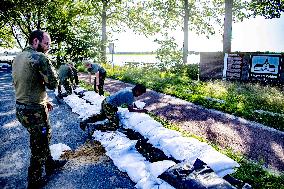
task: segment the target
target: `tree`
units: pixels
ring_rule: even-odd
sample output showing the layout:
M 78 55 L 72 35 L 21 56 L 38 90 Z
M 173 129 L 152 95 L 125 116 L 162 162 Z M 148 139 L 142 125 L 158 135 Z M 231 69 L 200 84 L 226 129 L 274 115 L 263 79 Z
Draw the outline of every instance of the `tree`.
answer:
M 36 26 L 40 26 L 41 19 L 39 19 L 40 11 L 40 6 L 44 7 L 46 4 L 46 2 L 39 0 L 32 1 L 30 0 L 23 1 L 19 0 L 4 0 L 1 2 L 0 15 L 0 22 L 2 27 L 4 26 L 8 29 L 6 35 L 10 35 L 14 36 L 15 40 L 16 40 L 19 47 L 22 48 L 27 44 L 27 40 L 26 40 L 31 32 Z
M 96 14 L 93 10 L 92 4 L 91 4 L 86 0 L 77 1 L 69 0 L 61 0 L 47 1 L 39 0 L 33 1 L 29 0 L 25 1 L 17 0 L 4 0 L 3 5 L 0 10 L 0 15 L 1 19 L 0 23 L 2 27 L 0 31 L 6 31 L 3 33 L 2 40 L 8 45 L 8 39 L 14 38 L 17 42 L 18 46 L 22 48 L 27 45 L 29 34 L 35 29 L 42 29 L 50 33 L 53 43 L 51 52 L 57 55 L 57 57 L 65 56 L 71 59 L 93 55 L 94 47 L 98 38 L 96 26 L 94 22 L 92 22 L 92 16 Z M 3 30 L 4 26 L 6 30 Z
M 225 18 L 224 25 L 223 46 L 223 52 L 231 52 L 232 20 L 232 15 L 239 16 L 237 19 L 239 20 L 243 20 L 245 18 L 260 16 L 264 16 L 267 19 L 280 18 L 281 14 L 281 12 L 284 12 L 284 0 L 263 0 L 259 1 L 259 0 L 246 1 L 241 3 L 238 1 L 229 0 L 225 0 Z
M 232 16 L 233 0 L 225 0 L 225 13 L 224 26 L 223 43 L 223 51 L 224 53 L 228 53 L 231 52 L 231 45 L 232 27 Z
M 184 34 L 183 47 L 183 63 L 187 63 L 188 49 L 189 45 L 188 44 L 188 35 L 189 31 L 194 32 L 199 35 L 206 35 L 209 39 L 209 36 L 215 33 L 214 23 L 219 23 L 220 19 L 217 11 L 215 10 L 220 8 L 218 7 L 216 8 L 214 1 L 206 0 L 199 0 L 195 1 L 191 0 L 185 0 L 181 1 L 175 0 L 156 0 L 148 1 L 155 9 L 157 15 L 160 19 L 160 27 L 165 36 L 167 36 L 174 30 L 178 29 L 182 30 Z
M 264 16 L 266 19 L 279 18 L 281 17 L 281 13 L 283 13 L 284 11 L 284 0 L 251 0 L 251 2 L 249 4 L 248 9 L 253 13 L 249 14 L 254 17 L 260 15 L 260 16 Z
M 122 1 L 120 0 L 100 0 L 98 1 L 96 0 L 92 2 L 95 10 L 100 17 L 96 17 L 97 22 L 101 24 L 101 36 L 100 53 L 101 61 L 104 62 L 106 61 L 106 47 L 108 42 L 111 42 L 112 34 L 114 32 L 118 32 L 125 31 L 125 28 L 130 28 L 135 32 L 142 33 L 146 35 L 152 34 L 156 32 L 158 28 L 155 21 L 154 15 L 151 8 L 147 6 L 147 1 L 139 0 L 141 1 L 127 0 Z

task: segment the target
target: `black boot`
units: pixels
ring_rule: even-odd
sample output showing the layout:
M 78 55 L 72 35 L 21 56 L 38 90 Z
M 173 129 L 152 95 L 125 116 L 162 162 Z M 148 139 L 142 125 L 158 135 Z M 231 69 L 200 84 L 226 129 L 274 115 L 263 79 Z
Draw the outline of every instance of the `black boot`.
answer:
M 103 85 L 100 85 L 98 86 L 99 90 L 99 95 L 102 96 L 104 95 Z
M 45 171 L 47 176 L 50 176 L 57 171 L 61 170 L 63 167 L 67 162 L 67 160 L 53 160 L 52 157 L 49 157 L 46 161 L 45 167 Z
M 38 189 L 44 187 L 48 182 L 48 180 L 44 177 L 42 177 L 36 180 L 28 180 L 28 184 L 27 189 Z
M 28 184 L 27 188 L 30 189 L 37 189 L 42 187 L 46 185 L 48 181 L 46 178 L 42 177 L 42 168 L 40 164 L 36 165 L 31 165 L 28 169 Z
M 98 92 L 97 88 L 96 85 L 97 87 L 96 82 L 96 76 L 94 79 L 94 90 L 97 94 Z
M 84 132 L 87 126 L 87 122 L 86 121 L 82 121 L 81 123 L 80 121 L 80 127 Z

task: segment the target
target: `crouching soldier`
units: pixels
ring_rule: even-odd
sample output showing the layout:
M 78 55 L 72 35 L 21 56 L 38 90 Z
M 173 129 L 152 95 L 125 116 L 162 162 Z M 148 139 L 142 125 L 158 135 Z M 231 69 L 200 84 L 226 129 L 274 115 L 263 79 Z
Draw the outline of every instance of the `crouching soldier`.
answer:
M 90 85 L 92 80 L 91 78 L 92 74 L 95 74 L 94 83 L 94 91 L 99 93 L 99 95 L 104 95 L 104 89 L 103 91 L 104 81 L 106 77 L 106 71 L 103 67 L 98 64 L 94 63 L 86 62 L 85 65 L 87 69 L 88 73 L 88 75 Z
M 58 71 L 59 79 L 58 92 L 58 96 L 59 98 L 63 98 L 65 96 L 72 94 L 72 90 L 71 83 L 73 87 L 73 90 L 76 83 L 77 86 L 78 84 L 78 80 L 77 71 L 72 64 L 68 63 L 69 64 L 62 64 L 59 69 Z M 66 94 L 63 94 L 62 91 L 61 86 L 62 84 L 65 90 L 66 90 Z M 75 81 L 75 83 L 73 82 Z
M 145 113 L 148 111 L 145 109 L 137 109 L 133 103 L 136 97 L 140 96 L 146 92 L 146 87 L 140 84 L 137 84 L 135 87 L 131 88 L 127 88 L 123 89 L 108 97 L 102 102 L 102 108 L 100 114 L 96 115 L 85 120 L 80 123 L 80 128 L 84 131 L 88 123 L 93 123 L 99 121 L 101 121 L 107 118 L 109 120 L 109 124 L 105 126 L 103 126 L 102 130 L 117 130 L 119 126 L 119 119 L 117 115 L 118 107 L 125 104 L 128 106 L 128 110 L 131 112 L 140 112 Z

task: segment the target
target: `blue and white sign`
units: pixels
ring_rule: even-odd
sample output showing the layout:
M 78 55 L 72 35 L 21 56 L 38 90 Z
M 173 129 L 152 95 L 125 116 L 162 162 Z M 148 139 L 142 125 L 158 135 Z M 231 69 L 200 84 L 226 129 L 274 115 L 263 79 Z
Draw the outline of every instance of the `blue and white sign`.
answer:
M 280 57 L 278 56 L 252 56 L 252 62 L 251 71 L 252 73 L 269 74 L 278 74 L 279 69 Z
M 251 67 L 250 69 L 251 77 L 256 78 L 279 79 L 279 75 L 281 56 L 279 55 L 252 55 L 251 58 Z

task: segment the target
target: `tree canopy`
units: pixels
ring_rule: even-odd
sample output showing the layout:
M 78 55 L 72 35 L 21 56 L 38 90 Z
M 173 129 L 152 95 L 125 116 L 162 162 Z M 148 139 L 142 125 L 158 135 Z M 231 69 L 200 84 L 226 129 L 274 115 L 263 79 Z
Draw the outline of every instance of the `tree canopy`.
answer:
M 59 57 L 63 56 L 72 59 L 79 59 L 83 57 L 96 57 L 98 62 L 106 54 L 105 50 L 108 42 L 113 40 L 112 35 L 117 32 L 123 32 L 126 28 L 130 28 L 136 33 L 143 34 L 146 36 L 160 34 L 156 41 L 161 45 L 161 48 L 166 49 L 165 45 L 167 40 L 172 39 L 172 34 L 174 30 L 192 31 L 200 35 L 205 35 L 209 37 L 218 31 L 222 31 L 225 9 L 224 0 L 184 0 L 182 1 L 176 0 L 79 0 L 75 1 L 71 0 L 55 0 L 51 1 L 41 0 L 2 0 L 0 10 L 0 36 L 1 34 L 0 46 L 9 47 L 17 46 L 21 48 L 25 47 L 28 43 L 28 37 L 31 32 L 36 29 L 43 29 L 50 33 L 53 43 L 51 52 Z M 284 0 L 252 0 L 250 1 L 234 1 L 232 12 L 234 21 L 241 21 L 245 18 L 260 15 L 266 18 L 279 18 L 284 9 Z M 187 39 L 183 43 L 186 48 Z M 219 29 L 213 26 L 219 24 Z M 165 44 L 161 41 L 166 39 Z M 175 48 L 173 52 L 177 52 Z

